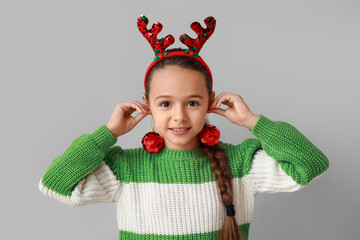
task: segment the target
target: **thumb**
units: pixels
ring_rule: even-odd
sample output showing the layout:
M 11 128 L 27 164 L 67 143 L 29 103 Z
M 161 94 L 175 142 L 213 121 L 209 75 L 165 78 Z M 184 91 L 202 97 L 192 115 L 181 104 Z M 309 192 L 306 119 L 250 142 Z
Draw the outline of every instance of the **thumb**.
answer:
M 144 112 L 138 114 L 134 117 L 135 121 L 135 125 L 136 125 L 145 117 L 150 113 Z

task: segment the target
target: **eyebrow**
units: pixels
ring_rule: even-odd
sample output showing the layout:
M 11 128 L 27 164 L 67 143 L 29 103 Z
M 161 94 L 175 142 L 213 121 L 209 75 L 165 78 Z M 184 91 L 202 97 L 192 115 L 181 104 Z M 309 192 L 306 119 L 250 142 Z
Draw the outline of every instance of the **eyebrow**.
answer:
M 202 96 L 197 94 L 195 94 L 187 96 L 187 98 L 198 98 L 203 99 L 203 98 Z M 168 95 L 161 95 L 157 97 L 153 100 L 155 100 L 163 98 L 172 98 L 172 96 Z

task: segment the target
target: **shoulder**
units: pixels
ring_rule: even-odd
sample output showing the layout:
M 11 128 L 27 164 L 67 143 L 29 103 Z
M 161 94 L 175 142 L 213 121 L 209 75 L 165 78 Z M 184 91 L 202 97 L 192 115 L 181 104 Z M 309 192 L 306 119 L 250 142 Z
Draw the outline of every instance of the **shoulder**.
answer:
M 119 161 L 123 161 L 127 159 L 131 160 L 140 159 L 145 159 L 150 157 L 151 155 L 141 147 L 133 148 L 128 148 L 126 149 L 121 147 L 117 145 L 114 145 L 106 151 L 105 162 Z
M 259 140 L 254 138 L 248 138 L 239 144 L 235 144 L 227 143 L 219 141 L 219 144 L 224 148 L 229 162 L 228 162 L 234 178 L 237 177 L 241 177 L 245 175 L 250 171 L 252 164 L 253 157 L 256 152 L 262 148 L 261 144 Z
M 240 155 L 244 157 L 253 156 L 254 152 L 261 148 L 261 144 L 259 140 L 254 138 L 248 138 L 239 144 L 235 144 L 227 143 L 220 141 L 219 142 L 219 143 L 225 150 L 227 154 L 228 158 L 234 157 L 235 156 Z
M 135 166 L 140 166 L 149 161 L 152 157 L 150 153 L 146 151 L 141 147 L 133 148 L 128 148 L 126 149 L 121 147 L 117 145 L 114 145 L 106 151 L 106 155 L 105 156 L 104 161 L 110 168 L 114 173 L 116 176 L 120 176 L 122 171 L 128 171 Z

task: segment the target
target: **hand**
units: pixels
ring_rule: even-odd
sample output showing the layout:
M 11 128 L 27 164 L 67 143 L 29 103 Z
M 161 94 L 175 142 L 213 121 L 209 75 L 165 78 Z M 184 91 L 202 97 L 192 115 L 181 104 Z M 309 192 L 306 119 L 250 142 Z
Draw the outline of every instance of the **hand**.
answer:
M 118 103 L 115 108 L 112 114 L 110 121 L 106 125 L 110 132 L 116 137 L 118 137 L 130 131 L 146 116 L 150 114 L 150 110 L 146 105 L 141 103 L 137 101 L 127 101 L 129 102 Z M 134 117 L 130 115 L 135 111 L 140 112 Z
M 251 112 L 249 108 L 243 100 L 241 96 L 228 92 L 222 92 L 216 97 L 212 103 L 209 108 L 208 113 L 215 113 L 221 115 L 225 117 L 230 121 L 236 124 L 248 128 L 250 131 L 254 127 L 259 117 L 257 114 Z M 229 106 L 229 108 L 225 109 L 220 108 L 221 104 Z

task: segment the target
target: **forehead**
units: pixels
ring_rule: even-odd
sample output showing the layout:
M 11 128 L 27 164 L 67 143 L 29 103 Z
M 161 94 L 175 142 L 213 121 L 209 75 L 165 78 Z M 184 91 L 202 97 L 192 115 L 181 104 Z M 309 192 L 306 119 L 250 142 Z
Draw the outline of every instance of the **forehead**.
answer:
M 163 68 L 157 70 L 153 73 L 150 85 L 150 90 L 149 97 L 153 99 L 160 95 L 169 95 L 175 98 L 179 98 L 197 94 L 202 96 L 205 98 L 208 93 L 206 85 L 206 81 L 204 75 L 199 71 L 185 68 L 175 65 L 168 65 Z

